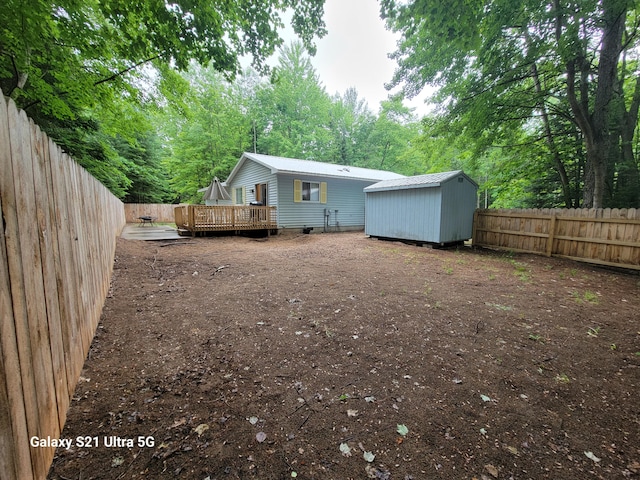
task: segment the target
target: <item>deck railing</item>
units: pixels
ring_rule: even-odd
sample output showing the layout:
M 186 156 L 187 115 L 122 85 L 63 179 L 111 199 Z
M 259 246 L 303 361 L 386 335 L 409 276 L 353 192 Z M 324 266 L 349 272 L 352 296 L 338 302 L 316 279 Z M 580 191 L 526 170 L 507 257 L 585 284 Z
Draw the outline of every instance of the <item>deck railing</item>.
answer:
M 194 205 L 183 205 L 174 208 L 175 222 L 179 230 L 186 230 L 192 233 L 210 231 L 269 230 L 277 229 L 276 206 L 216 206 Z

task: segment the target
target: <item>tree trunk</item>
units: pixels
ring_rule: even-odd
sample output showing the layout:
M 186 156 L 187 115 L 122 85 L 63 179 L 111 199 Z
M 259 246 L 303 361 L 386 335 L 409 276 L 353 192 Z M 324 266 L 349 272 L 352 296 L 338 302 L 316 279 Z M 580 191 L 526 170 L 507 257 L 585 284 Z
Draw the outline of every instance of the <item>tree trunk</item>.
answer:
M 622 196 L 621 201 L 631 207 L 640 207 L 640 174 L 633 150 L 633 139 L 638 120 L 638 115 L 640 108 L 640 76 L 636 76 L 636 80 L 634 93 L 629 110 L 623 112 L 623 120 L 621 131 L 621 164 L 616 186 L 616 194 Z
M 597 73 L 597 82 L 592 113 L 589 112 L 588 101 L 588 77 L 590 68 L 585 51 L 578 52 L 567 61 L 567 94 L 576 122 L 584 137 L 586 150 L 586 164 L 583 195 L 583 206 L 589 208 L 603 208 L 605 203 L 607 171 L 607 164 L 610 157 L 611 147 L 609 127 L 611 122 L 612 109 L 611 108 L 614 97 L 618 63 L 622 49 L 622 40 L 627 10 L 627 0 L 602 0 L 602 38 Z M 578 68 L 581 76 L 579 85 L 576 85 L 576 75 Z M 579 86 L 580 98 L 576 91 L 576 86 Z M 558 10 L 557 16 L 561 19 L 561 14 Z

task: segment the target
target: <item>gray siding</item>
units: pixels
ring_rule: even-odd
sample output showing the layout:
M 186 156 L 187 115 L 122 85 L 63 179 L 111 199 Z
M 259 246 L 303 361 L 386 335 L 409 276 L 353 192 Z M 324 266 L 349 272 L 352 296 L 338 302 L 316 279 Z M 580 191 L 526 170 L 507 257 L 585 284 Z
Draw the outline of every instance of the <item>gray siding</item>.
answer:
M 372 236 L 431 242 L 438 242 L 440 237 L 440 206 L 441 199 L 438 188 L 415 188 L 411 189 L 371 192 L 366 194 L 366 211 L 365 234 Z
M 477 191 L 474 185 L 469 182 L 465 177 L 459 176 L 448 181 L 441 186 L 442 197 L 441 239 L 442 242 L 465 240 L 472 238 L 473 222 L 473 217 L 477 202 Z M 458 182 L 459 178 L 464 181 Z
M 278 174 L 278 220 L 280 228 L 293 228 L 314 227 L 314 229 L 322 229 L 325 225 L 324 213 L 325 209 L 331 209 L 331 214 L 329 221 L 330 230 L 364 228 L 364 196 L 363 189 L 376 182 L 370 181 L 348 180 L 298 174 Z M 327 203 L 311 202 L 294 202 L 293 188 L 295 179 L 312 182 L 327 182 Z
M 246 161 L 242 166 L 233 179 L 232 184 L 226 187 L 233 200 L 232 203 L 235 203 L 235 188 L 246 187 L 246 194 L 245 203 L 248 204 L 256 199 L 255 189 L 255 184 L 267 183 L 267 204 L 277 206 L 278 190 L 276 175 L 271 173 L 271 169 L 252 161 Z
M 437 243 L 445 243 L 466 240 L 472 237 L 473 216 L 476 204 L 477 188 L 463 174 L 450 179 L 440 185 L 415 188 L 401 188 L 393 190 L 370 191 L 366 193 L 366 208 L 365 233 L 371 236 Z

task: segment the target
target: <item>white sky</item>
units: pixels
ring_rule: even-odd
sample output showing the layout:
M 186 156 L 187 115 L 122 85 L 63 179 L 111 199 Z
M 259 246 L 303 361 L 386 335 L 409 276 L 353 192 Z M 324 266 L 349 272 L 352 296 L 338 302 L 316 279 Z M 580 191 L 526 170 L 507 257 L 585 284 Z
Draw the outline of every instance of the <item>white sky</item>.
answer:
M 390 93 L 383 86 L 391 80 L 396 66 L 395 61 L 388 58 L 388 54 L 395 51 L 397 36 L 385 28 L 384 22 L 379 15 L 379 5 L 377 0 L 326 0 L 324 18 L 328 34 L 320 40 L 316 40 L 317 52 L 311 61 L 318 74 L 320 81 L 331 96 L 337 93 L 342 95 L 349 87 L 355 87 L 360 98 L 365 99 L 372 111 L 378 112 L 381 101 L 386 99 Z M 428 94 L 424 93 L 410 101 L 405 101 L 406 105 L 416 108 L 415 113 L 421 116 L 429 112 L 431 108 L 423 102 Z M 297 38 L 289 27 L 282 35 L 286 44 Z

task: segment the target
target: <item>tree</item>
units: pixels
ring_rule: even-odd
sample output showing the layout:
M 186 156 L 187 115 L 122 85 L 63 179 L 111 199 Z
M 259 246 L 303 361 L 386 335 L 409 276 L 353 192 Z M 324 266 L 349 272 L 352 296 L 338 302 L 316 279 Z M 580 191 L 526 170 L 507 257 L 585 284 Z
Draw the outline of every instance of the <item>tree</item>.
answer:
M 329 158 L 330 133 L 328 128 L 331 99 L 324 89 L 301 43 L 294 42 L 283 47 L 269 84 L 265 84 L 257 89 L 255 101 L 250 115 L 256 123 L 258 153 L 324 161 Z
M 141 95 L 140 77 L 145 71 L 140 66 L 163 64 L 185 70 L 193 59 L 204 65 L 210 64 L 231 79 L 239 70 L 239 57 L 251 54 L 254 66 L 264 73 L 268 69 L 264 62 L 282 42 L 277 30 L 283 26 L 279 12 L 290 7 L 293 11 L 293 28 L 309 49 L 313 50 L 313 36 L 325 34 L 322 18 L 324 0 L 267 0 L 258 3 L 248 0 L 237 2 L 214 2 L 203 0 L 81 0 L 46 0 L 25 3 L 21 0 L 5 0 L 3 10 L 3 21 L 0 25 L 0 86 L 5 94 L 14 98 L 20 107 L 28 111 L 36 107 L 46 114 L 60 118 L 73 118 L 78 109 L 109 101 L 115 95 L 123 94 L 134 97 Z
M 189 86 L 179 103 L 171 103 L 175 106 L 160 122 L 163 126 L 164 134 L 169 140 L 164 163 L 170 177 L 170 182 L 180 201 L 201 202 L 203 197 L 197 190 L 207 186 L 214 176 L 226 178 L 240 156 L 250 146 L 250 120 L 242 113 L 246 110 L 245 101 L 235 84 L 225 81 L 221 74 L 211 68 L 202 68 L 194 64 L 191 70 L 183 76 Z M 173 81 L 173 87 L 182 90 L 179 81 Z
M 419 167 L 416 171 L 417 161 L 415 157 L 416 152 L 412 144 L 417 138 L 419 134 L 419 125 L 411 109 L 403 105 L 403 95 L 396 95 L 386 100 L 381 102 L 381 108 L 368 139 L 371 154 L 367 165 L 371 168 L 398 171 L 408 174 L 424 173 Z
M 611 203 L 618 183 L 634 183 L 638 169 L 637 154 L 633 160 L 621 162 L 622 149 L 629 146 L 636 135 L 637 113 L 631 95 L 625 95 L 624 89 L 633 84 L 627 76 L 638 77 L 621 59 L 635 54 L 637 45 L 638 9 L 632 0 L 554 0 L 551 4 L 538 0 L 511 1 L 507 0 L 454 0 L 445 4 L 431 0 L 415 0 L 409 3 L 392 0 L 381 0 L 382 14 L 391 28 L 403 35 L 394 57 L 399 64 L 391 85 L 402 85 L 409 95 L 417 94 L 426 84 L 440 85 L 441 97 L 453 122 L 462 121 L 486 147 L 503 144 L 518 129 L 543 142 L 531 142 L 532 148 L 544 149 L 558 175 L 564 201 L 570 207 L 572 202 L 572 180 L 562 153 L 566 129 L 554 130 L 563 124 L 558 119 L 569 121 L 578 131 L 583 144 L 582 205 L 588 207 L 601 207 Z
M 260 73 L 269 71 L 264 61 L 282 42 L 277 32 L 283 25 L 279 12 L 291 8 L 293 28 L 309 49 L 313 50 L 313 37 L 325 34 L 322 18 L 324 0 L 278 0 L 226 2 L 199 0 L 41 0 L 30 2 L 7 0 L 3 4 L 3 20 L 0 24 L 0 88 L 31 116 L 38 125 L 116 195 L 124 199 L 150 199 L 167 198 L 166 181 L 158 168 L 158 149 L 148 147 L 154 143 L 147 112 L 168 104 L 178 106 L 181 84 L 175 71 L 187 69 L 192 60 L 209 66 L 232 79 L 239 71 L 239 57 L 249 55 Z
M 346 90 L 344 95 L 335 95 L 332 99 L 332 103 L 329 113 L 329 122 L 328 126 L 331 134 L 328 161 L 344 165 L 366 166 L 372 154 L 372 149 L 369 140 L 376 118 L 369 108 L 365 100 L 358 98 L 358 91 L 353 87 Z
M 112 142 L 116 151 L 124 163 L 126 176 L 131 182 L 123 199 L 124 203 L 171 203 L 174 199 L 165 170 L 161 162 L 161 146 L 156 133 L 150 131 L 145 135 L 141 135 L 133 142 L 120 136 L 115 137 Z

